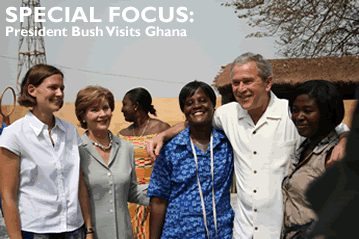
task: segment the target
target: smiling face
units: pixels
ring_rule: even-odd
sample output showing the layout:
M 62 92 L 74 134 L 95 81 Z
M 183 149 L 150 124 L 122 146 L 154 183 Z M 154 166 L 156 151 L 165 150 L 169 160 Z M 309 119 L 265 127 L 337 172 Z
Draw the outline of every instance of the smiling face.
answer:
M 295 100 L 293 104 L 292 111 L 292 119 L 297 128 L 300 135 L 304 137 L 314 138 L 316 133 L 318 132 L 320 116 L 320 112 L 316 103 L 315 99 L 304 94 L 298 96 Z
M 214 108 L 211 100 L 210 99 L 201 88 L 198 88 L 192 96 L 187 96 L 184 105 L 183 111 L 187 120 L 188 120 L 189 124 L 198 125 L 206 124 L 212 122 L 213 115 L 214 111 Z
M 253 60 L 242 65 L 237 65 L 233 67 L 232 74 L 232 87 L 234 96 L 236 100 L 242 107 L 244 109 L 248 110 L 249 113 L 256 110 L 264 112 L 268 104 L 269 100 L 269 92 L 271 88 L 272 82 L 272 78 L 270 77 L 264 82 L 258 74 L 257 64 Z
M 39 110 L 43 112 L 53 113 L 59 110 L 63 106 L 64 90 L 63 78 L 60 74 L 56 74 L 49 77 L 45 78 L 41 84 L 36 87 L 31 84 L 28 87 L 28 92 L 32 97 L 36 98 L 36 105 L 32 108 L 35 110 Z
M 112 111 L 110 107 L 109 103 L 107 99 L 105 99 L 100 102 L 98 102 L 87 109 L 85 114 L 83 118 L 86 122 L 87 127 L 90 131 L 103 130 L 107 130 L 110 124 L 112 116 Z
M 129 93 L 128 95 L 127 93 L 123 99 L 122 103 L 123 105 L 121 110 L 124 116 L 126 121 L 130 122 L 134 122 L 136 111 L 136 105 L 132 103 Z

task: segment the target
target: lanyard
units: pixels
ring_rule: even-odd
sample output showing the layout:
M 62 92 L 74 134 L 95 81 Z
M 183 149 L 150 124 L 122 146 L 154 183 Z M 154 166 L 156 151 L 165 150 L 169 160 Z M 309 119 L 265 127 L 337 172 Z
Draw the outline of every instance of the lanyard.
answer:
M 207 225 L 207 220 L 205 207 L 203 195 L 199 178 L 198 170 L 198 166 L 197 155 L 195 151 L 194 145 L 192 140 L 190 136 L 190 140 L 196 166 L 197 170 L 197 179 L 199 190 L 199 192 L 201 200 L 203 215 L 204 222 L 208 238 L 210 238 L 209 235 L 209 231 Z M 213 135 L 211 132 L 210 141 L 210 148 L 211 164 L 212 184 L 212 192 L 213 212 L 214 220 L 216 235 L 217 233 L 217 227 L 216 208 L 215 202 L 214 187 L 214 164 L 213 159 L 214 161 L 213 154 Z

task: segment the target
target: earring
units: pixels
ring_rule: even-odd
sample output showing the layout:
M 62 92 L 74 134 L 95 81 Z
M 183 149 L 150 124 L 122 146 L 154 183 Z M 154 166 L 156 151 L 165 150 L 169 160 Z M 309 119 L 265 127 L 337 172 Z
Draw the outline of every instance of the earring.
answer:
M 86 121 L 84 120 L 81 122 L 86 123 Z

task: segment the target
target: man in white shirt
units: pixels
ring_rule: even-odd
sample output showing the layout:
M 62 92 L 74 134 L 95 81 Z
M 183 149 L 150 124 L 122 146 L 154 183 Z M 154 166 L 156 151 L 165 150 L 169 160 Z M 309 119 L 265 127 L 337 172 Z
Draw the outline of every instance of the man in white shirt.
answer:
M 214 115 L 213 123 L 215 127 L 223 129 L 231 143 L 234 151 L 234 158 L 237 194 L 237 209 L 234 221 L 234 231 L 233 238 L 248 239 L 266 239 L 271 238 L 276 239 L 280 237 L 283 214 L 281 183 L 287 172 L 290 155 L 302 140 L 291 119 L 287 100 L 278 98 L 271 92 L 272 80 L 272 71 L 270 63 L 261 56 L 250 53 L 245 53 L 234 60 L 231 67 L 231 73 L 233 93 L 237 102 L 229 103 L 218 108 Z M 162 145 L 162 140 L 166 141 L 182 130 L 185 124 L 179 124 L 157 136 L 147 147 L 147 152 L 154 158 L 153 149 L 156 145 L 155 155 L 159 155 L 159 149 Z M 332 163 L 342 158 L 346 140 L 341 140 L 340 144 L 335 148 L 330 159 Z M 341 125 L 339 130 L 340 134 L 348 129 L 345 125 Z

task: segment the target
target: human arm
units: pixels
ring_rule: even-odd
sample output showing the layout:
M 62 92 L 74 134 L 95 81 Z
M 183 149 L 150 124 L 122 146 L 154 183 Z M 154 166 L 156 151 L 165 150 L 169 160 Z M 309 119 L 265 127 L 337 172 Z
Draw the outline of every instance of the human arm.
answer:
M 128 195 L 128 202 L 136 203 L 141 205 L 148 206 L 150 205 L 150 200 L 146 195 L 144 191 L 143 190 L 147 187 L 144 185 L 138 185 L 137 182 L 137 178 L 135 164 L 135 159 L 134 157 L 135 155 L 133 147 L 129 144 L 128 145 L 129 154 L 129 159 L 131 166 L 130 183 Z
M 163 228 L 165 216 L 167 208 L 168 202 L 172 193 L 173 187 L 171 181 L 172 169 L 171 164 L 166 158 L 167 154 L 166 149 L 168 149 L 166 144 L 161 151 L 161 155 L 156 161 L 154 165 L 149 186 L 147 196 L 151 197 L 150 230 L 150 238 L 160 238 Z
M 328 161 L 326 161 L 326 167 L 329 167 L 335 163 L 340 161 L 345 156 L 346 152 L 346 147 L 347 139 L 349 135 L 350 132 L 349 129 L 346 124 L 342 123 L 336 127 L 336 130 L 339 135 L 339 142 L 334 148 Z
M 147 154 L 151 157 L 152 161 L 155 161 L 157 156 L 161 155 L 159 153 L 162 147 L 164 142 L 166 142 L 174 137 L 186 128 L 188 124 L 188 122 L 181 122 L 164 131 L 157 135 L 151 140 L 146 144 L 146 148 Z
M 92 228 L 91 216 L 90 209 L 89 196 L 85 181 L 83 177 L 83 174 L 81 168 L 80 170 L 79 189 L 79 196 L 78 194 L 81 209 L 82 213 L 85 223 L 85 228 Z M 88 233 L 90 234 L 86 234 L 86 239 L 89 239 L 94 238 L 94 233 Z
M 150 222 L 150 239 L 159 239 L 162 233 L 162 228 L 163 228 L 166 211 L 168 202 L 167 200 L 159 197 L 151 197 L 151 201 Z
M 170 128 L 172 128 L 170 127 L 172 126 L 167 123 L 160 121 L 158 132 L 159 133 L 160 133 Z
M 2 201 L 3 212 L 6 226 L 10 239 L 22 238 L 21 230 L 21 226 L 19 213 L 17 205 L 17 200 L 19 179 L 20 163 L 20 157 L 14 153 L 4 148 L 0 148 L 0 173 L 1 177 L 0 186 Z
M 85 232 L 86 239 L 90 239 L 95 238 L 95 233 L 86 233 L 89 230 L 94 229 L 92 224 L 91 217 L 90 203 L 89 198 L 89 194 L 85 179 L 80 165 L 79 178 L 79 184 L 78 197 L 82 213 L 82 215 L 84 220 Z M 83 143 L 81 138 L 78 133 L 76 129 L 75 132 L 77 140 L 77 144 L 79 148 L 80 154 L 80 164 L 82 164 L 83 163 L 81 157 L 81 152 L 80 148 Z
M 343 159 L 346 154 L 346 147 L 347 141 L 349 134 L 349 132 L 343 132 L 339 137 L 339 142 L 334 148 L 329 159 L 329 160 L 326 161 L 326 168 L 330 167 L 331 166 L 335 163 L 341 161 L 341 159 Z

